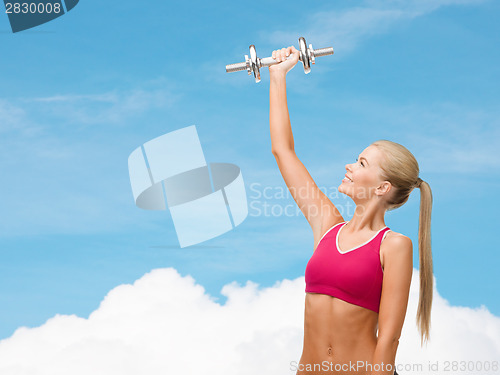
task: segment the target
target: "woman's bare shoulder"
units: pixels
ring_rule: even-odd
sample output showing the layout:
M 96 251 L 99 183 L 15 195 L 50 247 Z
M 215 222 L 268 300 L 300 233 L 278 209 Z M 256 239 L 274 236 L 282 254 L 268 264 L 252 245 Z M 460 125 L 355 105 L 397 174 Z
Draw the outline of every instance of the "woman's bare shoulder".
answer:
M 388 250 L 386 249 L 402 246 L 412 246 L 412 242 L 410 238 L 409 237 L 397 232 L 391 230 L 386 232 L 386 234 L 383 238 L 380 249 L 381 253 L 382 253 Z
M 400 233 L 396 232 L 392 230 L 389 230 L 385 236 L 385 240 L 384 241 L 390 238 L 402 238 L 400 237 L 406 238 L 410 240 L 410 238 Z
M 397 256 L 403 255 L 405 253 L 411 258 L 412 250 L 413 246 L 410 238 L 402 234 L 391 230 L 387 232 L 387 234 L 383 240 L 380 247 L 380 260 L 383 271 L 385 267 L 385 260 L 387 256 L 392 257 L 398 254 Z M 403 252 L 400 251 L 403 250 Z

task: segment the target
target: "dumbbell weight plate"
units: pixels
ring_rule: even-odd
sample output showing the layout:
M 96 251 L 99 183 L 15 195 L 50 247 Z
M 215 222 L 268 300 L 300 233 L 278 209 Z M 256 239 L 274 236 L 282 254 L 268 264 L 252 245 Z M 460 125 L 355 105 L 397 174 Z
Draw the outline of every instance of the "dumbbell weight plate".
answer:
M 311 65 L 314 64 L 315 64 L 315 55 L 314 50 L 312 44 L 309 44 L 309 53 Z
M 250 45 L 249 50 L 250 48 L 250 57 L 251 69 L 253 72 L 255 79 L 257 83 L 261 81 L 260 72 L 259 66 L 260 64 L 260 60 L 257 56 L 256 50 L 254 45 Z
M 302 62 L 304 66 L 304 70 L 306 74 L 310 73 L 311 70 L 310 61 L 311 63 L 309 51 L 306 44 L 305 38 L 301 37 L 299 39 L 299 48 L 301 59 Z

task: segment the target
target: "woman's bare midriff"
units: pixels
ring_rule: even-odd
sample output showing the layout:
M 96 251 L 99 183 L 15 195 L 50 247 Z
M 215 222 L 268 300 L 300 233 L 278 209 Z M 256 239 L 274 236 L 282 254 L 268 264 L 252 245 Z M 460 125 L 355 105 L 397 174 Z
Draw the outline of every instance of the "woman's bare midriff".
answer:
M 351 374 L 362 375 L 366 373 L 364 363 L 371 363 L 377 340 L 377 334 L 378 314 L 373 311 L 324 294 L 306 293 L 305 304 L 304 335 L 303 353 L 297 368 L 296 375 L 314 375 Z

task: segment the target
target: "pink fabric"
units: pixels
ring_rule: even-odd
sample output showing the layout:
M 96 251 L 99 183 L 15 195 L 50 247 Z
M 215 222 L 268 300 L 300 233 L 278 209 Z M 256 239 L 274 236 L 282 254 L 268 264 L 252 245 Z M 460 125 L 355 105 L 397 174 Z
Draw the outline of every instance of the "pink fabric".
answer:
M 383 272 L 380 261 L 380 246 L 385 232 L 391 230 L 387 226 L 379 231 L 374 237 L 366 243 L 354 249 L 343 249 L 346 253 L 341 253 L 338 249 L 338 233 L 347 222 L 336 225 L 329 229 L 320 241 L 312 256 L 307 264 L 305 274 L 306 292 L 324 294 L 339 298 L 349 303 L 369 309 L 378 313 L 379 309 L 382 288 Z

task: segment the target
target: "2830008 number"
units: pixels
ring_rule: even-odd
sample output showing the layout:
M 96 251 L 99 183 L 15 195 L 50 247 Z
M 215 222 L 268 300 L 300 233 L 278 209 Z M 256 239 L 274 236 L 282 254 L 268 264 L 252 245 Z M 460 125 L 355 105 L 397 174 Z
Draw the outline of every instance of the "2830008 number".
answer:
M 11 13 L 15 14 L 24 13 L 22 14 L 30 13 L 35 14 L 35 13 L 39 14 L 46 13 L 57 13 L 55 14 L 61 13 L 62 9 L 61 8 L 61 4 L 59 3 L 51 4 L 53 3 L 6 3 L 6 13 L 11 14 Z
M 455 372 L 460 371 L 474 371 L 472 372 L 490 371 L 495 372 L 499 370 L 499 361 L 444 361 L 444 371 L 451 371 Z

